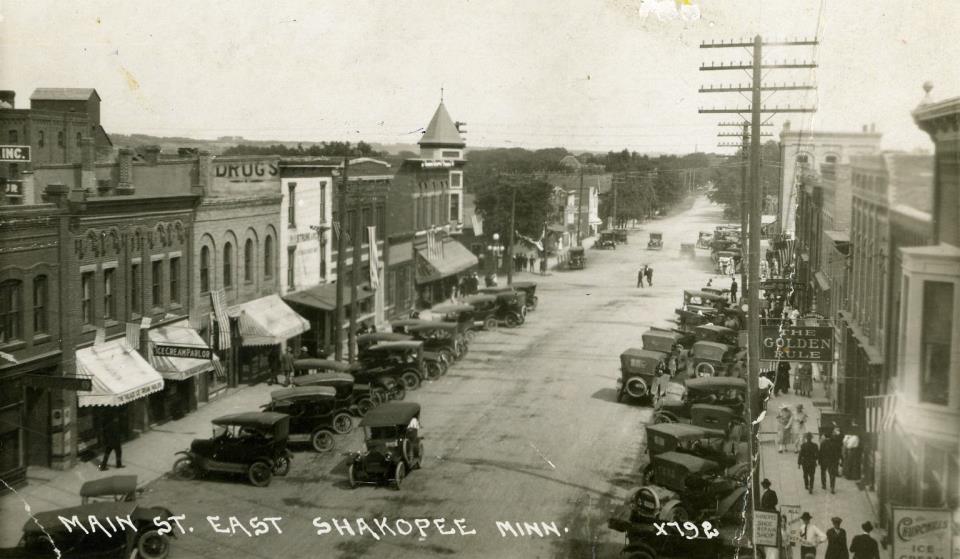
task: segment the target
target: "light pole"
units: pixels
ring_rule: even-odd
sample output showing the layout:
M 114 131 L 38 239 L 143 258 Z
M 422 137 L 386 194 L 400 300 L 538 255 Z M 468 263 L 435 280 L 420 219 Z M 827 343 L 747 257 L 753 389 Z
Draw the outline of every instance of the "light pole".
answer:
M 500 266 L 500 258 L 503 252 L 504 247 L 500 242 L 500 237 L 499 233 L 494 233 L 492 237 L 492 244 L 487 246 L 488 254 L 492 255 L 491 262 L 491 273 L 495 275 L 498 271 Z

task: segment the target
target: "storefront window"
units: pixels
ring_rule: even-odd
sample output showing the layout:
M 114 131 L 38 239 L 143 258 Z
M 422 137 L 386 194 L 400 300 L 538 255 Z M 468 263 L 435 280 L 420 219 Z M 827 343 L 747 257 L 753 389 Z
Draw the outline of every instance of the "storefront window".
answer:
M 136 263 L 131 265 L 130 282 L 130 310 L 134 313 L 141 313 L 141 308 L 140 283 L 141 279 L 140 272 L 140 265 Z
M 947 451 L 937 446 L 927 445 L 924 450 L 924 473 L 922 483 L 922 507 L 941 508 L 947 507 L 948 491 L 949 482 L 948 477 L 951 472 L 949 455 Z M 953 467 L 953 474 L 956 478 L 956 469 Z
M 949 400 L 950 355 L 951 351 L 952 325 L 954 309 L 954 283 L 926 281 L 923 287 L 923 317 L 921 345 L 921 382 L 920 399 L 924 402 L 943 405 L 947 405 Z
M 39 276 L 33 279 L 33 316 L 34 334 L 46 333 L 47 329 L 47 276 Z
M 115 310 L 114 281 L 115 269 L 105 269 L 103 279 L 104 319 L 112 319 L 116 317 Z
M 272 278 L 273 274 L 273 241 L 272 237 L 268 235 L 265 239 L 264 246 L 264 278 Z
M 170 259 L 169 264 L 169 284 L 170 294 L 169 294 L 171 303 L 180 303 L 180 297 L 179 285 L 180 275 L 180 257 L 175 257 Z
M 86 272 L 81 275 L 81 308 L 82 324 L 89 325 L 93 323 L 93 280 L 94 276 L 93 272 Z
M 20 338 L 21 332 L 21 308 L 22 303 L 21 282 L 16 280 L 8 280 L 0 284 L 0 343 Z

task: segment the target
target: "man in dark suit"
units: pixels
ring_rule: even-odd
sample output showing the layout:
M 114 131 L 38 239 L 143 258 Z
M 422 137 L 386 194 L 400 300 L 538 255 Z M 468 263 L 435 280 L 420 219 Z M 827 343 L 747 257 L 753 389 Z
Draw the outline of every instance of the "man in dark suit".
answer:
M 760 511 L 777 512 L 778 500 L 778 496 L 776 492 L 771 489 L 771 484 L 770 480 L 766 478 L 762 480 L 761 485 L 763 489 L 760 502 Z
M 826 491 L 826 481 L 828 474 L 830 479 L 830 487 L 831 493 L 835 493 L 835 484 L 842 453 L 842 443 L 838 430 L 831 434 L 821 443 L 819 459 L 821 470 L 821 478 L 822 488 Z
M 798 467 L 802 469 L 805 488 L 812 494 L 813 490 L 814 480 L 818 459 L 820 455 L 820 450 L 816 444 L 812 440 L 812 433 L 805 433 L 805 442 L 801 445 L 798 457 Z
M 842 519 L 838 517 L 831 518 L 832 526 L 826 533 L 827 539 L 827 546 L 824 559 L 849 559 L 849 554 L 847 546 L 847 535 L 844 529 L 841 527 Z
M 116 468 L 124 468 L 122 461 L 122 447 L 123 437 L 121 431 L 121 424 L 118 412 L 111 411 L 103 423 L 102 432 L 104 443 L 104 452 L 102 461 L 98 469 L 104 471 L 108 470 L 108 461 L 111 451 L 115 454 Z
M 868 521 L 862 525 L 863 533 L 858 535 L 853 538 L 851 542 L 850 549 L 853 559 L 880 559 L 879 548 L 878 543 L 870 535 L 873 529 L 872 523 Z

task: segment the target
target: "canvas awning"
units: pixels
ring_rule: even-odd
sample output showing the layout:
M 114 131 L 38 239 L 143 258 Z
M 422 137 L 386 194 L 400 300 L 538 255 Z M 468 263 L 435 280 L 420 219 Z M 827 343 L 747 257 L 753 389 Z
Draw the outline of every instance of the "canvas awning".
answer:
M 430 253 L 426 247 L 417 249 L 416 282 L 420 284 L 432 282 L 465 271 L 478 264 L 478 258 L 468 249 L 456 240 L 449 238 L 444 238 L 438 255 Z
M 329 283 L 315 286 L 311 288 L 284 296 L 284 300 L 290 303 L 302 305 L 325 311 L 336 311 L 337 283 Z M 365 283 L 358 286 L 357 291 L 359 301 L 369 298 L 374 295 L 374 291 L 370 289 L 369 284 Z M 348 285 L 343 285 L 343 304 L 348 306 L 352 301 L 352 288 Z
M 274 294 L 228 308 L 228 315 L 238 318 L 239 333 L 244 346 L 260 346 L 281 344 L 293 337 L 310 330 L 310 323 L 294 311 L 277 295 Z
M 196 330 L 190 327 L 187 321 L 182 321 L 174 324 L 148 330 L 148 339 L 151 343 L 148 355 L 150 364 L 157 370 L 164 379 L 182 381 L 194 376 L 214 369 L 213 360 L 182 357 L 154 356 L 153 345 L 163 345 L 189 347 L 208 349 L 208 345 Z
M 829 280 L 826 275 L 823 271 L 816 271 L 814 276 L 819 287 L 822 291 L 826 291 L 830 289 L 830 284 Z
M 92 392 L 78 392 L 78 405 L 82 407 L 89 406 L 120 406 L 163 389 L 165 380 L 141 355 L 128 344 L 125 338 L 120 338 L 98 345 L 81 349 L 76 352 L 77 371 L 79 375 L 92 378 Z

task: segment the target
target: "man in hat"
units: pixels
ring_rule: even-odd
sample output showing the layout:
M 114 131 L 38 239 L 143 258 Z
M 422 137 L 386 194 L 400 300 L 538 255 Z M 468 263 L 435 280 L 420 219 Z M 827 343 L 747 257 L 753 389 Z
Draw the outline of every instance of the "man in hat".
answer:
M 828 474 L 830 479 L 830 489 L 831 493 L 835 493 L 836 478 L 842 455 L 842 444 L 839 429 L 835 429 L 833 433 L 827 436 L 821 444 L 820 450 L 819 461 L 821 469 L 821 480 L 822 488 L 826 491 L 826 481 Z
M 777 512 L 778 500 L 777 493 L 771 489 L 771 484 L 770 480 L 766 478 L 762 480 L 761 485 L 763 489 L 760 501 L 760 511 Z
M 842 519 L 838 517 L 831 518 L 832 527 L 826 532 L 827 540 L 827 546 L 824 559 L 849 559 L 849 554 L 847 546 L 847 535 L 844 529 L 841 527 Z
M 806 511 L 800 516 L 803 524 L 800 530 L 800 543 L 801 557 L 806 558 L 809 553 L 816 557 L 817 546 L 827 540 L 826 535 L 816 526 L 811 523 L 812 515 Z
M 817 445 L 813 441 L 813 433 L 806 433 L 805 438 L 805 442 L 801 445 L 798 456 L 798 467 L 802 469 L 805 488 L 812 494 L 813 490 L 815 472 L 820 454 L 820 450 Z
M 872 522 L 868 521 L 862 524 L 863 533 L 856 536 L 851 540 L 850 551 L 853 555 L 853 559 L 879 559 L 880 557 L 878 544 L 869 533 L 873 530 Z

